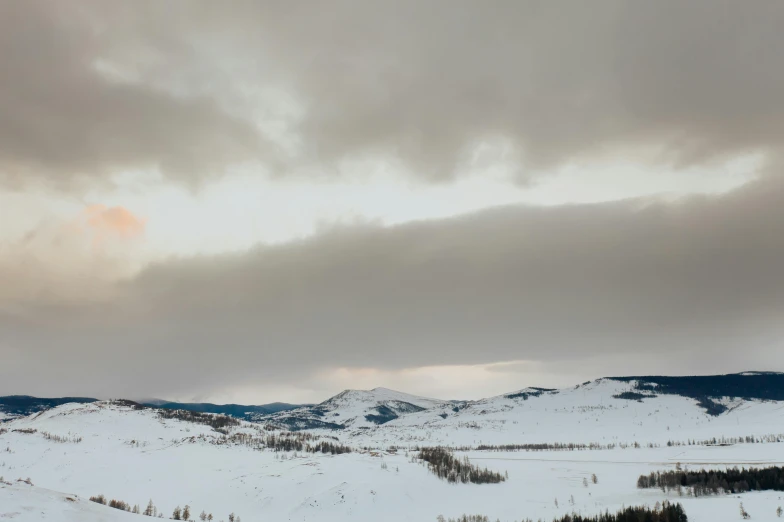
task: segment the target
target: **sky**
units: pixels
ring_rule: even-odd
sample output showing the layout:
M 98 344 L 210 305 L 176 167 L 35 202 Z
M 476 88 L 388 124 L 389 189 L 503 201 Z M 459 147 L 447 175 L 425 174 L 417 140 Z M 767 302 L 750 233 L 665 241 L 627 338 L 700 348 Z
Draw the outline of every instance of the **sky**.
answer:
M 612 1 L 387 1 L 271 2 L 32 0 L 0 3 L 0 353 L 0 394 L 67 395 L 248 403 L 321 401 L 343 389 L 385 387 L 446 399 L 474 399 L 532 386 L 561 387 L 608 375 L 705 374 L 760 370 L 784 371 L 784 103 L 784 32 L 784 6 L 778 0 Z

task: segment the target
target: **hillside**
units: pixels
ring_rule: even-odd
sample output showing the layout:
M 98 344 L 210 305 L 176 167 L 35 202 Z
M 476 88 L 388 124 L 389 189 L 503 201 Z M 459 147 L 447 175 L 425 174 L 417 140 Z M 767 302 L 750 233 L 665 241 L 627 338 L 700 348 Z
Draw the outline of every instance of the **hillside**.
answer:
M 255 405 L 196 403 L 175 402 L 158 399 L 137 400 L 141 404 L 153 407 L 174 410 L 184 410 L 197 412 L 222 414 L 241 419 L 246 419 L 260 415 L 265 415 L 297 408 L 302 406 L 278 402 L 261 405 Z M 0 396 L 0 422 L 14 418 L 44 411 L 63 404 L 74 403 L 89 403 L 98 402 L 100 399 L 81 397 L 42 398 L 24 395 Z
M 8 419 L 28 415 L 49 409 L 63 404 L 74 403 L 90 403 L 95 402 L 99 399 L 82 397 L 39 398 L 25 395 L 0 396 L 0 423 L 4 418 Z
M 15 522 L 37 522 L 41 520 L 55 520 L 61 522 L 131 522 L 139 520 L 138 516 L 91 502 L 87 499 L 75 495 L 49 490 L 22 482 L 9 483 L 1 482 L 0 487 L 0 520 L 11 520 Z
M 559 390 L 528 388 L 498 396 L 474 401 L 444 401 L 420 398 L 388 390 L 346 391 L 314 407 L 302 408 L 268 416 L 254 417 L 256 421 L 269 422 L 290 428 L 325 433 L 330 432 L 342 439 L 369 445 L 447 444 L 461 446 L 548 443 L 594 443 L 604 445 L 619 443 L 665 443 L 755 434 L 784 434 L 784 404 L 770 398 L 784 390 L 784 374 L 746 373 L 726 376 L 702 377 L 672 377 L 604 378 Z
M 346 390 L 314 406 L 303 407 L 268 416 L 262 415 L 251 416 L 251 420 L 274 423 L 295 430 L 320 429 L 337 430 L 350 429 L 366 429 L 385 424 L 413 413 L 444 411 L 454 406 L 455 402 L 428 398 L 412 395 L 384 388 L 377 388 L 370 390 Z
M 696 400 L 668 394 L 639 401 L 612 397 L 634 387 L 631 383 L 603 379 L 570 389 L 554 391 L 529 388 L 511 394 L 460 404 L 402 395 L 386 389 L 340 394 L 325 403 L 338 418 L 358 422 L 379 402 L 411 404 L 420 408 L 383 424 L 289 433 L 266 423 L 251 423 L 220 416 L 149 408 L 126 401 L 67 404 L 5 423 L 0 430 L 0 475 L 12 485 L 0 488 L 0 519 L 21 520 L 75 520 L 115 522 L 139 517 L 83 500 L 99 494 L 143 507 L 152 499 L 158 512 L 168 517 L 177 506 L 190 505 L 193 519 L 203 510 L 224 522 L 233 511 L 245 520 L 318 521 L 435 521 L 440 514 L 453 518 L 464 513 L 481 513 L 508 522 L 526 517 L 547 519 L 573 512 L 593 514 L 632 505 L 653 504 L 666 498 L 683 503 L 691 522 L 713 522 L 729 512 L 737 513 L 738 498 L 731 496 L 702 499 L 635 488 L 639 474 L 681 466 L 745 466 L 784 463 L 784 444 L 765 437 L 782 428 L 783 403 L 728 398 L 728 411 L 717 416 L 707 415 Z M 499 484 L 450 484 L 434 475 L 404 446 L 455 441 L 494 439 L 512 444 L 526 441 L 587 443 L 606 437 L 616 446 L 580 450 L 505 451 L 469 449 L 456 455 L 509 477 Z M 667 446 L 665 437 L 683 439 L 691 429 L 725 436 L 756 435 L 753 442 L 726 446 Z M 780 492 L 743 494 L 744 504 L 755 520 L 773 520 Z M 336 443 L 335 436 L 352 449 L 350 453 L 336 454 L 308 451 L 320 443 Z M 388 450 L 388 441 L 410 439 L 399 451 Z M 665 443 L 651 447 L 641 443 L 661 436 Z M 28 477 L 35 487 L 17 482 Z M 302 443 L 283 448 L 282 442 Z
M 181 410 L 228 415 L 240 419 L 249 419 L 256 415 L 265 415 L 295 409 L 302 406 L 278 402 L 268 404 L 260 405 L 222 404 L 222 405 L 210 403 L 188 403 L 165 401 L 160 401 L 140 401 L 141 404 L 158 408 L 174 410 Z

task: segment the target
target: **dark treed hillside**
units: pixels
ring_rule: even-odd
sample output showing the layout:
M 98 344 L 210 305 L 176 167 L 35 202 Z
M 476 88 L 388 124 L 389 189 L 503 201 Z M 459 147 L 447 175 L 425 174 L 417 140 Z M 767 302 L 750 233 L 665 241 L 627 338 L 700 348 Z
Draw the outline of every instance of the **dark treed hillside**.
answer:
M 78 397 L 41 398 L 23 395 L 13 395 L 0 397 L 0 411 L 12 415 L 28 415 L 49 409 L 63 404 L 72 403 L 90 403 L 95 402 L 99 399 L 92 398 Z
M 223 405 L 208 403 L 187 403 L 155 401 L 141 401 L 142 404 L 164 409 L 179 410 L 186 410 L 195 412 L 223 414 L 238 418 L 245 419 L 251 414 L 260 414 L 264 415 L 294 409 L 302 406 L 278 402 L 262 405 L 253 405 L 227 404 Z
M 183 410 L 201 413 L 213 413 L 226 415 L 241 419 L 250 420 L 253 416 L 270 414 L 297 408 L 301 406 L 278 402 L 261 405 L 250 405 L 230 404 L 222 405 L 207 403 L 185 403 L 156 400 L 145 400 L 138 403 L 147 406 L 169 410 Z M 43 398 L 24 395 L 0 396 L 0 412 L 15 416 L 19 415 L 24 416 L 43 411 L 68 403 L 90 403 L 100 401 L 96 398 L 78 397 Z
M 726 411 L 726 407 L 710 399 L 725 397 L 739 398 L 749 400 L 784 400 L 784 373 L 770 372 L 747 372 L 736 374 L 705 376 L 685 376 L 681 377 L 665 376 L 643 376 L 613 377 L 609 379 L 624 382 L 637 381 L 635 389 L 648 392 L 646 395 L 630 393 L 628 397 L 618 397 L 641 400 L 654 394 L 672 394 L 692 398 L 698 400 L 700 405 L 711 415 L 718 415 Z

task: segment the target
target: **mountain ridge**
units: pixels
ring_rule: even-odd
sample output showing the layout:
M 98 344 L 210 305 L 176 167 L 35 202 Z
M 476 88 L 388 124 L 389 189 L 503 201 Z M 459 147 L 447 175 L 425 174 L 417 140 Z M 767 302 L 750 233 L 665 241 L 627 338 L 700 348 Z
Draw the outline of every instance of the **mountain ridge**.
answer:
M 737 423 L 753 410 L 759 411 L 759 422 L 770 427 L 778 403 L 784 400 L 784 373 L 744 372 L 713 376 L 663 376 L 605 377 L 560 389 L 529 387 L 512 392 L 478 400 L 456 401 L 423 398 L 385 389 L 345 390 L 317 405 L 251 418 L 256 422 L 268 423 L 292 430 L 343 432 L 349 440 L 386 441 L 392 445 L 414 440 L 427 441 L 441 440 L 445 443 L 472 443 L 505 444 L 513 441 L 540 442 L 544 440 L 568 441 L 570 431 L 587 422 L 587 427 L 579 427 L 600 440 L 608 440 L 607 434 L 597 428 L 608 422 L 637 437 L 654 435 L 659 443 L 667 437 L 668 426 L 691 426 L 686 432 L 690 438 L 716 436 L 708 427 Z M 411 397 L 416 401 L 433 401 L 429 407 L 396 400 Z
M 155 408 L 174 410 L 183 410 L 204 413 L 211 413 L 228 415 L 240 419 L 246 419 L 251 415 L 269 414 L 305 406 L 278 402 L 260 405 L 223 404 L 205 403 L 185 403 L 152 398 L 133 401 L 139 404 Z M 0 396 L 0 422 L 20 416 L 24 416 L 44 411 L 63 404 L 74 403 L 88 403 L 101 402 L 101 399 L 86 397 L 73 397 L 43 398 L 26 395 L 10 395 L 8 396 Z
M 444 418 L 467 408 L 498 400 L 527 400 L 560 393 L 603 382 L 625 383 L 629 388 L 620 391 L 615 398 L 641 402 L 663 395 L 673 395 L 695 400 L 706 413 L 716 417 L 729 409 L 720 399 L 724 398 L 750 400 L 784 400 L 784 373 L 767 371 L 745 371 L 728 374 L 687 376 L 626 376 L 604 377 L 570 387 L 556 389 L 531 386 L 496 396 L 473 400 L 445 400 L 419 396 L 380 386 L 369 390 L 346 389 L 317 404 L 293 404 L 278 402 L 260 405 L 189 403 L 152 399 L 137 401 L 142 405 L 164 409 L 178 409 L 203 413 L 223 414 L 244 420 L 279 423 L 291 429 L 370 429 L 413 414 L 428 412 Z M 80 397 L 40 398 L 27 395 L 0 396 L 0 420 L 27 415 L 71 402 L 82 403 L 99 402 L 96 398 Z

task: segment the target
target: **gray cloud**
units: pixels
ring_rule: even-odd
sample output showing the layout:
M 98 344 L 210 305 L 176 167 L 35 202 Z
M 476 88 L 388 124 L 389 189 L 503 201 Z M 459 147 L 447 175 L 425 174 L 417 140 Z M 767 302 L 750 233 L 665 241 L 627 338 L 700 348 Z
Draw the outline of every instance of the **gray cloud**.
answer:
M 79 180 L 91 180 L 119 170 L 158 167 L 167 175 L 191 183 L 208 174 L 221 173 L 226 165 L 235 162 L 258 160 L 264 144 L 252 124 L 227 114 L 214 100 L 204 96 L 182 97 L 144 83 L 111 80 L 96 70 L 94 62 L 112 50 L 105 41 L 112 38 L 112 27 L 103 27 L 85 5 L 35 1 L 10 2 L 0 5 L 0 103 L 0 181 L 17 186 L 41 176 L 62 187 Z
M 461 148 L 478 139 L 499 134 L 510 137 L 533 166 L 546 166 L 601 153 L 617 153 L 632 146 L 664 147 L 662 160 L 695 161 L 750 148 L 780 146 L 783 129 L 777 101 L 784 77 L 778 64 L 784 45 L 779 29 L 784 19 L 784 9 L 775 2 L 734 3 L 730 2 L 496 2 L 492 4 L 451 2 L 351 3 L 260 13 L 266 29 L 260 48 L 267 44 L 274 64 L 296 75 L 291 87 L 312 103 L 301 129 L 310 144 L 327 157 L 363 150 L 392 150 L 427 173 L 448 173 Z
M 637 155 L 636 147 L 653 147 L 659 151 L 649 161 L 695 162 L 745 151 L 781 147 L 784 116 L 779 92 L 784 91 L 784 71 L 779 64 L 784 51 L 784 8 L 776 0 L 708 1 L 495 2 L 491 5 L 467 1 L 339 2 L 233 2 L 231 8 L 215 2 L 84 2 L 66 7 L 54 2 L 6 3 L 0 16 L 3 55 L 0 59 L 0 164 L 5 177 L 44 173 L 59 180 L 81 173 L 92 176 L 113 168 L 160 164 L 167 175 L 193 180 L 237 162 L 261 161 L 288 172 L 277 149 L 269 145 L 243 115 L 252 115 L 264 124 L 290 129 L 302 147 L 291 162 L 316 162 L 321 172 L 339 158 L 382 157 L 404 162 L 419 176 L 434 179 L 448 177 L 477 140 L 501 137 L 511 141 L 529 167 L 545 167 L 604 154 Z M 302 117 L 282 114 L 277 102 L 263 101 L 255 94 L 268 90 L 287 93 L 305 107 Z M 97 57 L 136 75 L 134 83 L 111 82 L 90 68 Z
M 116 289 L 121 297 L 100 304 L 38 305 L 0 317 L 0 345 L 5 351 L 0 376 L 0 392 L 139 394 L 161 395 L 222 388 L 232 384 L 306 383 L 309 374 L 324 368 L 349 366 L 394 369 L 425 365 L 474 364 L 516 360 L 538 361 L 546 368 L 595 375 L 635 372 L 697 373 L 749 368 L 784 369 L 781 317 L 784 310 L 784 180 L 772 175 L 723 196 L 690 198 L 673 204 L 642 200 L 544 209 L 510 207 L 447 220 L 411 224 L 388 229 L 365 227 L 337 230 L 299 243 L 255 249 L 241 254 L 173 260 L 153 266 Z

